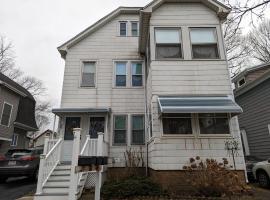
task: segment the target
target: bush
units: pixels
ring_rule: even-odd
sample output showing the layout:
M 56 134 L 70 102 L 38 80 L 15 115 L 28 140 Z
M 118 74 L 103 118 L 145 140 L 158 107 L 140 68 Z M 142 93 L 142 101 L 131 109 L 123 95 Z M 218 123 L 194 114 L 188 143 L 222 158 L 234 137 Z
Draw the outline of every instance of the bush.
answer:
M 158 184 L 152 182 L 149 178 L 145 177 L 132 177 L 124 180 L 119 181 L 115 181 L 105 182 L 102 188 L 101 192 L 104 199 L 120 199 L 138 196 L 155 196 L 164 195 L 164 193 L 161 188 Z
M 190 158 L 190 163 L 188 166 L 184 166 L 183 169 L 187 171 L 189 179 L 187 180 L 189 184 L 193 186 L 198 195 L 208 197 L 217 197 L 226 196 L 241 195 L 244 193 L 250 192 L 250 188 L 246 184 L 242 182 L 239 176 L 236 171 L 231 170 L 232 166 L 229 167 L 228 159 L 224 158 L 222 163 L 218 163 L 215 159 L 207 159 L 204 161 L 197 156 L 196 158 Z

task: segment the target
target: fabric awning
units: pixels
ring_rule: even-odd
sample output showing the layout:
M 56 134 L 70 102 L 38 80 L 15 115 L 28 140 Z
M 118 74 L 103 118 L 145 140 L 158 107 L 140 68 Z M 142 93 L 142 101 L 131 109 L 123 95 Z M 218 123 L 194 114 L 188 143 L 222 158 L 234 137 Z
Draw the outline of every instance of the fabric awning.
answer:
M 228 113 L 237 114 L 242 113 L 242 108 L 237 104 L 230 98 L 226 96 L 218 97 L 204 97 L 192 96 L 188 97 L 184 96 L 186 97 L 159 97 L 158 99 L 159 107 L 159 111 L 162 113 Z
M 101 113 L 105 114 L 111 112 L 111 109 L 109 108 L 54 108 L 56 109 L 52 109 L 52 112 L 57 115 L 70 114 L 68 113 L 73 114 L 96 114 L 94 113 L 99 114 L 103 114 Z

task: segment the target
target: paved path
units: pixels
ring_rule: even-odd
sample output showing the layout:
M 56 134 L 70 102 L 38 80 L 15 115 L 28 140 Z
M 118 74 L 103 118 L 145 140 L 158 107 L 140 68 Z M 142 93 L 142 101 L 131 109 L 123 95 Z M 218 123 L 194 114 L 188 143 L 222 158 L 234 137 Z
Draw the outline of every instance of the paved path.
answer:
M 13 200 L 21 197 L 27 194 L 32 193 L 35 191 L 36 187 L 36 183 L 30 181 L 25 178 L 15 178 L 7 180 L 9 181 L 6 182 L 8 183 L 0 184 L 0 200 Z

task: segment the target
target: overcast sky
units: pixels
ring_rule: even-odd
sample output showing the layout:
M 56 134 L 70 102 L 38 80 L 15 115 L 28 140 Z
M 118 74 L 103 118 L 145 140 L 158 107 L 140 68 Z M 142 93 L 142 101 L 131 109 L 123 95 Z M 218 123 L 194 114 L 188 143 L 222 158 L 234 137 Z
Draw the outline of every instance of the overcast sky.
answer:
M 66 41 L 110 12 L 120 6 L 144 6 L 151 0 L 0 0 L 0 35 L 4 36 L 13 43 L 16 56 L 16 63 L 19 68 L 27 74 L 31 75 L 43 81 L 48 89 L 48 98 L 52 100 L 54 107 L 59 107 L 60 103 L 62 85 L 64 69 L 64 61 L 60 56 L 56 48 Z

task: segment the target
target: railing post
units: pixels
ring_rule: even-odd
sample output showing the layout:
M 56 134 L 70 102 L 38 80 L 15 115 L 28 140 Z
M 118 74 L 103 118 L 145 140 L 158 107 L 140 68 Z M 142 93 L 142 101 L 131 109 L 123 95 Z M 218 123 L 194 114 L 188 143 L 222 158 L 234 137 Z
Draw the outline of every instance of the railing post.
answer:
M 40 155 L 40 161 L 39 168 L 38 181 L 37 185 L 36 194 L 41 194 L 42 192 L 43 177 L 43 173 L 45 160 L 44 160 L 46 156 L 48 147 L 49 139 L 49 137 L 47 136 L 45 136 L 44 145 L 43 154 Z
M 69 200 L 73 200 L 77 199 L 76 196 L 77 191 L 78 183 L 77 184 L 78 175 L 76 172 L 76 167 L 78 164 L 78 157 L 80 153 L 80 138 L 81 128 L 74 128 L 73 131 L 74 136 L 73 145 L 73 149 L 71 169 L 70 181 L 69 192 L 68 198 Z
M 102 176 L 101 172 L 102 170 L 98 171 L 97 173 L 95 189 L 95 200 L 100 200 L 100 195 L 101 183 L 102 179 L 101 181 Z M 104 133 L 100 132 L 98 134 L 97 151 L 97 157 L 102 156 L 103 152 L 103 145 Z

